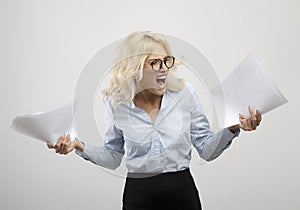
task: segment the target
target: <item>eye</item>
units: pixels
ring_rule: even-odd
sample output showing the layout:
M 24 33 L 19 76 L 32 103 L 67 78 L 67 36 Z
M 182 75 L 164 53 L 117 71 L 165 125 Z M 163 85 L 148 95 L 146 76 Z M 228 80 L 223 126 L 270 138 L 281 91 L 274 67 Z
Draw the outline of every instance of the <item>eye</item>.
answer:
M 151 63 L 151 65 L 154 71 L 155 70 L 156 71 L 160 69 L 161 67 L 162 61 L 159 59 L 154 59 Z
M 151 64 L 152 65 L 156 65 L 160 64 L 160 60 L 156 59 L 152 61 Z
M 164 62 L 167 67 L 169 68 L 173 66 L 174 62 L 174 57 L 170 56 L 168 56 L 164 58 Z

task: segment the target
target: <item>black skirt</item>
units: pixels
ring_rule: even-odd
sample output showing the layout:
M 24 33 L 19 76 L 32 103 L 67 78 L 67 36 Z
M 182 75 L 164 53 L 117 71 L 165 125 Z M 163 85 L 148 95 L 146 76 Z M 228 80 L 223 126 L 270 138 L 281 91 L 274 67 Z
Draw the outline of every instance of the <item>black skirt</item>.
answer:
M 201 204 L 198 191 L 196 187 L 192 176 L 189 169 L 184 170 L 176 172 L 169 172 L 160 174 L 153 176 L 142 178 L 132 178 L 133 173 L 127 176 L 123 195 L 123 210 L 201 210 Z

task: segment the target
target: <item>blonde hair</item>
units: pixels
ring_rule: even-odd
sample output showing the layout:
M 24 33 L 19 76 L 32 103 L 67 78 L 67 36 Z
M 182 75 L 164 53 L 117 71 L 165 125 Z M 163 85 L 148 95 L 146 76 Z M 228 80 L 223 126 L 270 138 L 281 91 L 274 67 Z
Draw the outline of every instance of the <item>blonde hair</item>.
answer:
M 112 105 L 115 106 L 124 103 L 130 103 L 133 99 L 135 95 L 137 90 L 136 85 L 136 81 L 140 81 L 143 76 L 143 72 L 144 64 L 148 56 L 153 53 L 153 43 L 159 43 L 166 51 L 168 55 L 172 55 L 169 45 L 163 36 L 159 34 L 147 31 L 142 32 L 135 32 L 126 37 L 119 47 L 117 55 L 113 66 L 111 71 L 112 75 L 110 82 L 108 87 L 102 91 L 102 97 L 110 96 L 112 101 Z M 184 79 L 179 79 L 171 74 L 175 71 L 177 62 L 168 74 L 168 89 L 176 91 L 180 90 L 184 85 Z

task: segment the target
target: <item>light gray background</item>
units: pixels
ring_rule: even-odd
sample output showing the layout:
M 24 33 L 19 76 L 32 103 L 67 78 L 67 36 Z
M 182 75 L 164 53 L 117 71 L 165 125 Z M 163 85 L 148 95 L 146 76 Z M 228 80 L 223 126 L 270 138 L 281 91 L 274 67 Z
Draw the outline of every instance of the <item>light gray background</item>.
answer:
M 256 132 L 249 133 L 243 132 L 230 148 L 217 160 L 207 164 L 192 163 L 192 171 L 199 189 L 204 209 L 209 210 L 287 209 L 292 210 L 300 209 L 299 190 L 300 162 L 298 130 L 299 112 L 296 108 L 300 105 L 298 89 L 299 78 L 300 32 L 299 0 L 262 0 L 242 1 L 238 0 L 216 1 L 143 1 L 139 0 L 123 1 L 76 1 L 0 0 L 1 37 L 0 41 L 1 97 L 1 139 L 0 209 L 10 210 L 29 209 L 101 209 L 120 209 L 124 180 L 82 160 L 74 154 L 62 157 L 47 149 L 45 144 L 17 133 L 8 128 L 15 114 L 50 110 L 69 102 L 72 98 L 77 79 L 86 62 L 99 50 L 113 40 L 121 38 L 136 30 L 149 30 L 176 36 L 189 42 L 201 50 L 213 64 L 220 79 L 224 78 L 250 52 L 266 61 L 276 84 L 287 98 L 289 103 L 264 116 L 262 124 Z M 98 144 L 96 139 L 88 139 L 90 143 Z

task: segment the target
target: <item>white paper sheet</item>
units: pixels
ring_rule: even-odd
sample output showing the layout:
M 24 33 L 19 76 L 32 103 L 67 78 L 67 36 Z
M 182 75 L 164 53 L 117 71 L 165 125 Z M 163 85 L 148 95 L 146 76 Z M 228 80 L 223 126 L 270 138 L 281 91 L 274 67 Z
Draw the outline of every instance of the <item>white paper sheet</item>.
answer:
M 251 55 L 249 55 L 234 71 L 230 73 L 226 79 L 218 86 L 211 91 L 212 98 L 217 108 L 216 111 L 221 120 L 219 122 L 219 127 L 227 127 L 232 125 L 239 124 L 239 113 L 243 113 L 249 115 L 248 106 L 250 105 L 256 109 L 258 109 L 264 114 L 288 102 L 287 100 L 272 81 L 264 62 Z M 226 106 L 223 108 L 219 106 Z
M 76 139 L 74 138 L 78 136 L 74 128 L 73 117 L 73 103 L 64 106 L 48 112 L 42 112 L 31 114 L 22 114 L 18 115 L 14 118 L 12 123 L 11 128 L 18 132 L 23 134 L 45 142 L 49 141 L 53 146 L 60 136 L 64 134 L 70 134 L 71 139 Z

